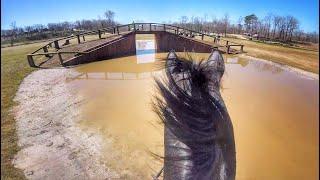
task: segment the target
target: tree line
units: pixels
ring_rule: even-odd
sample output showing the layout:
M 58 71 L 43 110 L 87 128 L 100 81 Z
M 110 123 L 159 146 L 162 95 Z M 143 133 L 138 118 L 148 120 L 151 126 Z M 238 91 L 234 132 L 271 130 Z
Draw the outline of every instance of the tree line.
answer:
M 201 32 L 218 34 L 226 36 L 229 34 L 242 34 L 246 35 L 250 38 L 255 38 L 265 40 L 287 42 L 297 41 L 319 43 L 319 35 L 315 32 L 305 32 L 299 28 L 299 22 L 294 16 L 281 16 L 270 14 L 262 18 L 258 18 L 255 14 L 251 14 L 244 17 L 240 17 L 236 23 L 231 23 L 228 14 L 226 14 L 221 18 L 214 18 L 209 19 L 207 15 L 200 17 L 193 17 L 181 16 L 177 22 L 173 22 L 172 24 L 177 25 Z M 114 11 L 106 10 L 102 19 L 99 15 L 98 19 L 87 20 L 83 20 L 72 22 L 48 23 L 47 25 L 37 24 L 31 26 L 17 27 L 15 23 L 11 23 L 11 29 L 7 30 L 1 30 L 1 39 L 2 43 L 10 42 L 12 44 L 14 42 L 30 40 L 38 40 L 58 37 L 65 36 L 84 31 L 99 29 L 119 24 L 114 19 L 115 15 Z
M 186 16 L 181 16 L 178 22 L 174 22 L 173 24 L 181 26 L 203 32 L 208 33 L 213 33 L 220 34 L 225 36 L 228 34 L 243 34 L 260 39 L 285 42 L 299 41 L 319 43 L 319 34 L 316 32 L 305 32 L 299 28 L 299 21 L 294 17 L 289 15 L 287 16 L 282 16 L 270 14 L 262 18 L 258 18 L 255 14 L 251 14 L 244 17 L 240 17 L 236 23 L 230 23 L 230 19 L 227 13 L 222 18 L 218 19 L 214 17 L 209 20 L 207 14 L 202 17 L 195 17 L 193 16 L 190 18 Z
M 68 21 L 57 23 L 49 23 L 46 25 L 41 24 L 37 24 L 29 26 L 21 27 L 17 27 L 15 22 L 11 23 L 9 30 L 1 30 L 1 43 L 9 43 L 13 44 L 15 42 L 33 40 L 39 40 L 59 37 L 66 36 L 80 32 L 98 29 L 104 28 L 118 24 L 114 19 L 115 13 L 109 10 L 106 10 L 103 18 L 98 17 L 98 19 L 86 20 L 80 20 L 73 22 L 68 22 Z

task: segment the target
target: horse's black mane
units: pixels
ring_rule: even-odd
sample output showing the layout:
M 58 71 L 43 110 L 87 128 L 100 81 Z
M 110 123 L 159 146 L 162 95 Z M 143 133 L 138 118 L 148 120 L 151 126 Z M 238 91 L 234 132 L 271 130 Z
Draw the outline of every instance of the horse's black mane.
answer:
M 224 133 L 226 129 L 224 121 L 229 117 L 226 111 L 221 97 L 219 91 L 220 83 L 220 79 L 224 71 L 224 65 L 217 64 L 217 62 L 195 61 L 191 59 L 181 58 L 174 57 L 170 57 L 170 52 L 165 65 L 166 74 L 167 78 L 161 79 L 155 79 L 156 84 L 161 96 L 156 96 L 153 106 L 154 111 L 157 113 L 167 129 L 178 140 L 183 143 L 189 148 L 188 150 L 181 147 L 171 147 L 177 151 L 187 151 L 188 153 L 181 155 L 175 153 L 171 156 L 165 156 L 165 161 L 170 162 L 185 160 L 192 160 L 192 167 L 179 167 L 182 168 L 191 168 L 192 177 L 200 177 L 203 172 L 213 171 L 211 173 L 218 173 L 213 170 L 214 163 L 217 158 L 216 150 L 218 146 L 222 147 L 224 143 Z

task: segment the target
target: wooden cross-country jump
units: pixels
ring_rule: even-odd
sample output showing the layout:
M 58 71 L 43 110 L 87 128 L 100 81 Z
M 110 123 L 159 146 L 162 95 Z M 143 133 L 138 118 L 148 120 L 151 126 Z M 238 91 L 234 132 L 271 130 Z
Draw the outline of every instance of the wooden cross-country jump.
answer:
M 210 53 L 212 49 L 216 49 L 224 53 L 230 54 L 243 53 L 243 49 L 244 45 L 225 40 L 213 35 L 188 29 L 186 28 L 168 24 L 152 23 L 131 23 L 133 24 L 120 25 L 81 33 L 53 40 L 35 51 L 27 55 L 28 62 L 31 67 L 48 67 L 73 65 L 105 59 L 135 54 L 135 34 L 155 34 L 157 47 L 156 52 L 166 52 L 172 49 L 176 51 L 184 51 L 205 52 Z M 97 38 L 94 40 L 88 40 L 89 35 Z

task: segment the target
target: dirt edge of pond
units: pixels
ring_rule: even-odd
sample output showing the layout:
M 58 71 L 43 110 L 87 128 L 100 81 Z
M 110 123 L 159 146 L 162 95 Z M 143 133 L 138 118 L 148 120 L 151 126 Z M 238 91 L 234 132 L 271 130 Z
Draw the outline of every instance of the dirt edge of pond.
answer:
M 307 78 L 316 79 L 314 80 L 319 80 L 319 74 L 318 74 L 311 72 L 307 71 L 297 68 L 287 65 L 277 63 L 271 60 L 267 60 L 250 56 L 242 54 L 239 56 L 242 57 L 258 61 L 261 61 L 265 63 L 271 64 L 287 71 L 289 71 L 295 73 L 299 75 L 301 75 Z
M 80 115 L 79 108 L 85 100 L 79 96 L 75 96 L 74 90 L 67 88 L 65 81 L 66 76 L 74 72 L 68 69 L 51 69 L 47 70 L 39 70 L 32 73 L 23 80 L 15 97 L 15 101 L 19 104 L 12 109 L 17 123 L 18 144 L 21 148 L 12 161 L 15 167 L 23 170 L 28 179 L 108 179 L 119 178 L 119 175 L 104 164 L 101 153 L 103 146 L 111 142 L 101 138 L 98 134 L 88 131 L 85 132 L 78 127 L 77 123 L 80 119 Z

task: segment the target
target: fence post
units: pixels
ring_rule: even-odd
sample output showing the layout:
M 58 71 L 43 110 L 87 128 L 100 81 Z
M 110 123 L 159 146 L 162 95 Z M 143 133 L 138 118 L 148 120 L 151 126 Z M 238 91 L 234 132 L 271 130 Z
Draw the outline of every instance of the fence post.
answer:
M 227 45 L 227 54 L 229 54 L 230 47 L 231 46 Z
M 132 30 L 130 28 L 130 24 L 128 24 L 128 31 Z
M 229 41 L 226 41 L 226 45 L 228 45 Z
M 135 23 L 133 23 L 134 31 L 136 31 Z
M 216 37 L 214 37 L 214 43 L 216 43 Z
M 179 34 L 179 27 L 177 27 L 177 34 Z
M 43 49 L 44 53 L 47 53 L 48 51 L 47 46 L 44 46 Z M 46 54 L 45 57 L 50 57 L 50 55 L 48 54 Z
M 28 62 L 31 68 L 32 67 L 36 67 L 36 65 L 34 63 L 32 55 L 27 55 Z
M 78 34 L 77 36 L 78 44 L 80 44 L 80 35 Z
M 83 41 L 85 41 L 85 36 L 83 36 Z
M 201 39 L 204 40 L 204 34 L 200 35 L 202 36 Z
M 113 34 L 115 34 L 116 30 L 117 29 L 113 28 Z
M 152 31 L 151 24 L 150 22 L 149 27 L 151 32 Z
M 63 66 L 63 60 L 60 52 L 58 53 L 59 59 L 59 60 L 62 66 Z
M 166 25 L 164 23 L 164 31 L 166 31 Z
M 101 39 L 101 30 L 98 30 L 99 35 L 99 39 Z
M 58 40 L 55 40 L 54 42 L 54 46 L 56 49 L 60 49 L 59 45 Z
M 243 45 L 241 45 L 241 47 L 240 52 L 243 53 Z
M 119 36 L 119 27 L 118 26 L 116 27 L 117 33 Z

